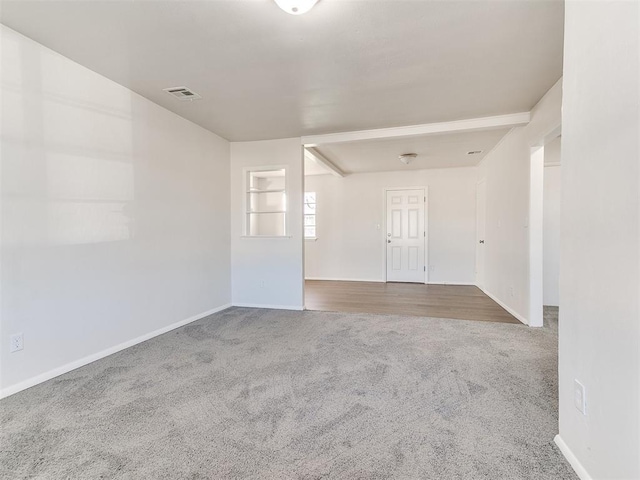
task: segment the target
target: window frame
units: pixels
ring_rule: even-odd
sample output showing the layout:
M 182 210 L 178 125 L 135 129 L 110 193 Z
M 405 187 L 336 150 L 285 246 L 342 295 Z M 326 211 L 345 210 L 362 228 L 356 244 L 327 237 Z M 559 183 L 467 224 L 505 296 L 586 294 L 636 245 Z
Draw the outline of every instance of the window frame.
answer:
M 318 235 L 317 228 L 318 228 L 317 221 L 317 206 L 318 202 L 317 196 L 317 192 L 313 191 L 305 191 L 303 197 L 303 232 L 305 240 L 314 241 L 318 239 Z M 306 216 L 314 216 L 314 223 L 312 226 L 314 229 L 314 236 L 306 236 L 306 229 L 307 227 L 306 222 Z M 313 205 L 314 213 L 306 213 L 305 209 L 307 205 Z M 307 194 L 314 194 L 314 202 L 307 202 L 306 198 Z

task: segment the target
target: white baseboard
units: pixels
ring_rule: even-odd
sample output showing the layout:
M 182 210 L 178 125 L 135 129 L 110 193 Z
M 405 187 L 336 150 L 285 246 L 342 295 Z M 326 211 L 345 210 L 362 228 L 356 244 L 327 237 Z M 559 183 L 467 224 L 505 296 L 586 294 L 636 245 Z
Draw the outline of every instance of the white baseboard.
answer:
M 581 480 L 593 480 L 593 478 L 587 471 L 560 436 L 559 434 L 555 436 L 554 441 L 564 456 L 576 473 Z
M 367 282 L 382 283 L 386 283 L 385 280 L 377 279 L 350 278 L 319 277 L 305 277 L 305 280 L 318 281 L 333 281 L 356 282 Z M 475 284 L 466 282 L 432 282 L 430 281 L 425 284 L 436 285 L 441 285 L 464 286 L 475 286 Z
M 483 292 L 509 313 L 524 324 L 529 326 L 529 321 L 523 316 L 501 301 L 498 297 L 494 295 L 490 292 L 484 289 L 479 287 Z
M 280 310 L 284 310 L 303 311 L 305 307 L 301 306 L 279 305 L 253 304 L 243 303 L 233 303 L 233 307 L 253 308 L 270 309 Z
M 145 341 L 216 313 L 231 307 L 231 304 L 227 304 L 201 313 L 130 340 L 121 343 L 96 353 L 68 363 L 13 385 L 11 385 L 0 390 L 0 399 L 4 398 L 36 385 L 81 367 L 98 360 Z
M 361 279 L 350 278 L 316 277 L 305 277 L 305 280 L 318 281 L 334 281 L 357 282 L 366 282 L 385 283 L 385 280 L 375 279 L 365 279 L 359 278 Z

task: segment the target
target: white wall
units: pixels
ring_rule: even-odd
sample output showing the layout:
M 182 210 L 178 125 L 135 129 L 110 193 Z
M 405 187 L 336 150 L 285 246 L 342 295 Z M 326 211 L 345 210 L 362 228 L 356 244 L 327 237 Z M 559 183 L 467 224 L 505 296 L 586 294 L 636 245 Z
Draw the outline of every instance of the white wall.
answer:
M 168 326 L 230 303 L 229 170 L 229 146 L 228 142 L 5 27 L 1 27 L 2 111 L 1 145 L 2 177 L 1 323 L 0 342 L 2 395 L 9 394 L 61 371 Z M 9 354 L 9 335 L 20 332 L 24 334 L 24 350 Z
M 585 479 L 640 479 L 640 199 L 640 89 L 639 61 L 640 4 L 636 2 L 594 2 L 568 1 L 566 5 L 565 28 L 565 61 L 562 142 L 562 174 L 561 305 L 559 327 L 560 444 Z M 578 379 L 586 387 L 587 415 L 583 415 L 573 406 L 574 379 Z
M 530 123 L 526 126 L 513 128 L 494 149 L 484 158 L 479 167 L 479 178 L 486 179 L 487 201 L 485 243 L 485 283 L 484 290 L 523 322 L 529 323 L 530 295 L 529 267 L 530 249 L 529 219 L 530 211 L 530 185 L 531 147 L 543 144 L 546 138 L 560 127 L 561 119 L 561 108 L 562 85 L 560 80 L 545 95 L 532 110 Z
M 448 283 L 475 284 L 475 213 L 477 170 L 473 167 L 414 171 L 355 174 L 343 178 L 327 175 L 305 177 L 305 191 L 317 191 L 317 241 L 307 241 L 305 246 L 306 278 L 378 281 L 385 281 L 384 187 L 428 187 L 428 261 L 431 268 L 429 275 L 429 283 Z
M 303 309 L 303 230 L 302 226 L 303 182 L 303 151 L 300 138 L 250 142 L 231 143 L 231 215 L 232 271 L 232 300 L 234 305 L 255 306 L 295 309 Z M 243 223 L 244 219 L 243 202 L 244 194 L 243 169 L 264 166 L 286 166 L 289 236 L 285 238 L 257 238 L 243 237 Z
M 561 144 L 561 137 L 559 137 L 545 147 L 544 190 L 543 213 L 544 217 L 543 232 L 543 304 L 551 306 L 559 306 L 559 285 L 560 243 L 561 182 L 560 150 Z
M 522 319 L 526 319 L 528 310 L 528 284 L 529 239 L 527 230 L 529 197 L 529 160 L 530 150 L 523 127 L 513 129 L 493 152 L 486 157 L 481 169 L 481 175 L 486 181 L 486 206 L 484 291 L 508 306 Z
M 544 162 L 545 166 L 559 166 L 561 163 L 561 137 L 559 136 L 554 139 L 545 145 L 545 149 Z

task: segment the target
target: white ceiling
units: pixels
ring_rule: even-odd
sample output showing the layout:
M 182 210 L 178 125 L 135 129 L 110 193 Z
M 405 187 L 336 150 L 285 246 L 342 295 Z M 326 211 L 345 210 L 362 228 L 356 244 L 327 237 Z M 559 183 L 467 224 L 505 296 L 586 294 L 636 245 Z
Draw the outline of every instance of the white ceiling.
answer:
M 320 145 L 315 148 L 346 174 L 354 173 L 377 172 L 404 170 L 416 170 L 434 168 L 464 167 L 477 165 L 505 135 L 511 129 L 505 128 L 459 133 L 454 133 L 401 138 L 381 139 Z M 400 162 L 398 156 L 404 153 L 414 153 L 418 155 L 409 165 L 405 165 Z M 468 155 L 468 151 L 481 150 L 482 154 Z
M 559 0 L 471 0 L 465 1 L 321 0 L 311 12 L 297 17 L 282 12 L 272 0 L 144 1 L 85 0 L 81 1 L 1 1 L 0 22 L 230 140 L 255 140 L 426 123 L 528 111 L 562 75 L 563 2 Z M 179 102 L 161 89 L 186 85 L 204 98 L 193 102 Z

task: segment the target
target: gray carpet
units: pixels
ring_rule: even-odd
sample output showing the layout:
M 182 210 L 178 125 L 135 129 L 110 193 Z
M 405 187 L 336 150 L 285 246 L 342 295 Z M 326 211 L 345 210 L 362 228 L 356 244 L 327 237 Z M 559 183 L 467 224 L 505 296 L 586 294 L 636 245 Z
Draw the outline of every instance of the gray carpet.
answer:
M 557 428 L 557 340 L 555 328 L 532 329 L 518 325 L 426 318 L 232 308 L 131 348 L 1 401 L 0 468 L 1 478 L 82 479 L 113 478 L 140 479 L 384 479 L 577 479 L 553 443 Z

